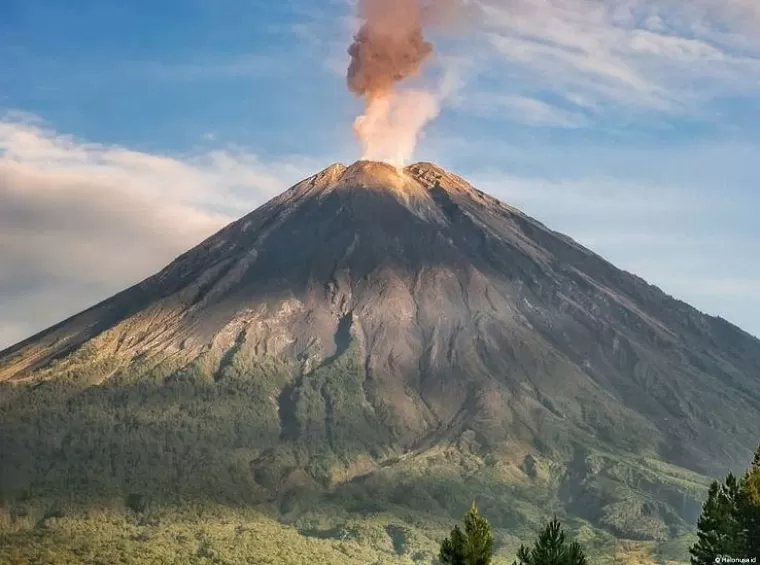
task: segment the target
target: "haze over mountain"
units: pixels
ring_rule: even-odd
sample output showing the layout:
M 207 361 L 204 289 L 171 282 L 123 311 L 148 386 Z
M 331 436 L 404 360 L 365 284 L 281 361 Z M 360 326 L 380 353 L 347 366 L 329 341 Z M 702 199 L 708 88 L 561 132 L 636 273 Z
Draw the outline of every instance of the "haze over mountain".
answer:
M 408 509 L 429 517 L 455 515 L 476 496 L 508 545 L 552 510 L 568 517 L 575 528 L 589 523 L 597 535 L 664 543 L 689 531 L 698 514 L 706 477 L 745 466 L 760 434 L 760 341 L 722 319 L 706 316 L 511 207 L 477 190 L 459 177 L 430 163 L 419 163 L 403 168 L 362 160 L 348 167 L 337 163 L 303 181 L 186 253 L 155 276 L 60 324 L 0 353 L 0 472 L 3 502 L 78 495 L 93 501 L 120 499 L 132 492 L 148 492 L 161 504 L 199 498 L 253 505 L 275 504 L 280 517 L 291 522 L 330 505 L 364 515 Z

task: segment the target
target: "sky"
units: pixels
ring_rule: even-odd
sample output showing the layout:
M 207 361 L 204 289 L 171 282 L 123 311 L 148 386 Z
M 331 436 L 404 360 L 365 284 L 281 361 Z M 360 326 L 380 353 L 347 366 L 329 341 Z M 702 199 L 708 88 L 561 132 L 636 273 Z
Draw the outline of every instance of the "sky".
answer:
M 358 23 L 352 0 L 114 0 L 3 0 L 0 4 L 0 350 L 147 277 L 220 228 L 333 162 L 351 163 L 361 155 L 351 127 L 363 104 L 346 89 L 347 48 Z M 614 263 L 711 315 L 720 316 L 760 336 L 760 200 L 758 164 L 760 136 L 760 2 L 750 0 L 444 0 L 452 6 L 466 4 L 462 19 L 431 32 L 437 51 L 417 83 L 436 90 L 442 113 L 425 130 L 413 160 L 434 162 L 468 179 L 471 183 L 585 245 Z

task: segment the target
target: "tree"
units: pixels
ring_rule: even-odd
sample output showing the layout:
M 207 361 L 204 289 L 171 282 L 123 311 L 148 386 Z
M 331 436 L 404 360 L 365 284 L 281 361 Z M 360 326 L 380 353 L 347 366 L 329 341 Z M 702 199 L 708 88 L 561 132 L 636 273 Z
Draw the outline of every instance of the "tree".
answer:
M 480 515 L 477 507 L 474 502 L 464 518 L 464 533 L 457 524 L 452 530 L 450 536 L 443 541 L 440 548 L 439 559 L 443 565 L 490 565 L 494 552 L 494 542 L 492 530 L 488 521 Z
M 760 445 L 755 454 L 752 465 L 743 478 L 741 484 L 741 495 L 739 501 L 738 513 L 746 542 L 745 556 L 752 557 L 760 557 Z
M 690 548 L 691 560 L 692 565 L 700 565 L 715 564 L 716 557 L 723 556 L 739 557 L 745 554 L 745 539 L 743 521 L 741 520 L 740 509 L 743 487 L 733 475 L 729 474 L 722 485 L 715 481 L 710 486 L 707 500 L 703 506 L 702 513 L 697 523 L 698 533 L 698 542 Z
M 565 535 L 558 520 L 554 518 L 543 530 L 532 548 L 522 545 L 518 551 L 517 559 L 513 565 L 588 565 L 587 559 L 582 548 L 578 542 L 565 543 Z

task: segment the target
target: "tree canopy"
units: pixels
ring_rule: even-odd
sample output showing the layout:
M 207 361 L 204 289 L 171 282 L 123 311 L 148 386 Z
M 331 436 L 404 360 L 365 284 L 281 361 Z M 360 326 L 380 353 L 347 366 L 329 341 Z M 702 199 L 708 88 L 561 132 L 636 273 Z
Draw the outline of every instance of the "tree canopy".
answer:
M 458 525 L 453 528 L 449 537 L 442 542 L 439 555 L 440 562 L 444 565 L 490 565 L 494 552 L 494 540 L 492 530 L 488 521 L 481 516 L 474 502 L 464 517 L 464 532 L 460 529 Z
M 737 479 L 733 474 L 729 474 L 723 482 L 714 481 L 711 485 L 697 525 L 698 541 L 690 549 L 692 565 L 701 565 L 714 564 L 717 558 L 722 556 L 736 558 L 760 557 L 760 447 L 758 447 L 751 466 L 741 479 Z
M 580 544 L 576 542 L 566 543 L 565 535 L 560 523 L 555 517 L 545 527 L 532 547 L 521 545 L 514 565 L 588 565 L 588 561 Z

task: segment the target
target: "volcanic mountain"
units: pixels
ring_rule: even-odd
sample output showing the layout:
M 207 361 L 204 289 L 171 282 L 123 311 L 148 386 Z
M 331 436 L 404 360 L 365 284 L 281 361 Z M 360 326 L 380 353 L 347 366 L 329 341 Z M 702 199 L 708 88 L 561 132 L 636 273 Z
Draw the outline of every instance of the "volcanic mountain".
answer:
M 72 318 L 0 353 L 0 474 L 5 501 L 80 492 L 98 500 L 137 491 L 159 498 L 205 497 L 254 504 L 276 504 L 281 516 L 296 520 L 314 500 L 364 514 L 406 508 L 432 516 L 458 514 L 474 497 L 507 541 L 553 511 L 567 517 L 575 528 L 588 523 L 601 535 L 660 542 L 689 531 L 699 510 L 707 478 L 746 465 L 760 437 L 760 342 L 722 319 L 706 316 L 433 164 L 419 163 L 402 169 L 362 160 L 348 167 L 336 164 L 303 181 L 185 253 L 158 274 Z

